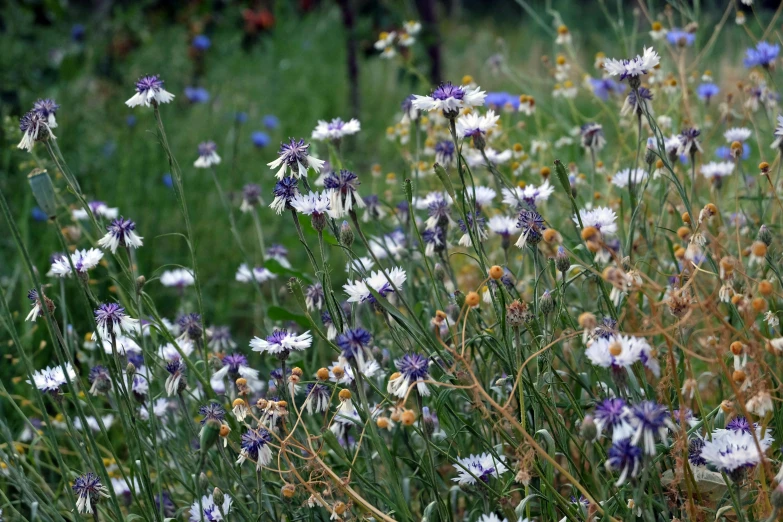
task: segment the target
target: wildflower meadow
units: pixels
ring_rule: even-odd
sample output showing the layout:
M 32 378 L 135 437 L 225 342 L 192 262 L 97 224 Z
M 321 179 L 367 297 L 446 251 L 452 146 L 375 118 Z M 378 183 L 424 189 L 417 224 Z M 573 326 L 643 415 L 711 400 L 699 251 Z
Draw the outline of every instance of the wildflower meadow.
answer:
M 147 2 L 11 2 L 2 8 L 0 90 L 0 521 L 415 521 L 420 522 L 701 521 L 772 522 L 783 518 L 783 277 L 783 117 L 781 113 L 783 4 L 758 0 L 646 1 L 363 2 L 356 0 L 281 2 Z

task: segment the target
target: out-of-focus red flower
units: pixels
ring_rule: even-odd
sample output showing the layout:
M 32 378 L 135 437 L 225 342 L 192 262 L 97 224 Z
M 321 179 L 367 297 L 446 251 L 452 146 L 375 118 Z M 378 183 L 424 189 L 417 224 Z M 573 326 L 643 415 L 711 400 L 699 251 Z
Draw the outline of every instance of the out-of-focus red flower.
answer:
M 257 32 L 273 28 L 275 21 L 273 14 L 267 9 L 262 9 L 258 11 L 255 11 L 251 9 L 243 9 L 242 16 L 244 20 L 244 28 L 245 32 L 253 34 Z

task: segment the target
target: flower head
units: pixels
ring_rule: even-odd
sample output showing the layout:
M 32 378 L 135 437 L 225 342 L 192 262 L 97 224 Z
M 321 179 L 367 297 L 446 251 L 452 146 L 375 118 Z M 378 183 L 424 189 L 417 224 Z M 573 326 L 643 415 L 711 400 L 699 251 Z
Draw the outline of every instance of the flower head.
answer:
M 97 330 L 101 338 L 105 341 L 121 337 L 123 333 L 136 333 L 138 330 L 139 321 L 126 315 L 124 308 L 116 303 L 102 303 L 94 312 Z
M 647 177 L 647 171 L 640 168 L 631 169 L 627 168 L 616 173 L 612 178 L 612 184 L 619 188 L 624 188 L 629 186 L 636 186 L 643 182 Z
M 630 77 L 638 77 L 647 73 L 660 63 L 660 57 L 652 47 L 644 48 L 642 55 L 629 60 L 625 59 L 621 60 L 613 59 L 607 59 L 604 64 L 604 68 L 610 76 L 620 76 L 620 81 Z
M 355 173 L 344 169 L 337 172 L 333 172 L 324 178 L 324 187 L 328 189 L 331 200 L 331 206 L 332 216 L 336 218 L 344 216 L 352 210 L 355 205 L 362 209 L 365 205 L 364 200 L 357 195 L 358 188 L 361 183 Z
M 390 269 L 381 271 L 375 271 L 371 273 L 370 277 L 349 282 L 342 286 L 349 297 L 348 302 L 355 302 L 359 303 L 367 301 L 371 302 L 375 302 L 375 298 L 370 290 L 371 289 L 384 297 L 391 292 L 394 292 L 395 288 L 399 289 L 405 281 L 407 276 L 404 270 L 398 266 Z
M 101 482 L 98 476 L 94 473 L 88 472 L 76 478 L 72 489 L 77 496 L 76 506 L 79 513 L 93 513 L 93 505 L 97 504 L 102 497 L 109 497 L 108 490 Z
M 71 263 L 78 274 L 85 274 L 91 269 L 98 265 L 103 256 L 103 252 L 95 247 L 90 249 L 78 250 L 70 256 L 70 263 L 68 258 L 64 256 L 57 257 L 52 264 L 51 269 L 51 274 L 61 277 L 65 277 L 71 274 Z
M 541 215 L 537 212 L 533 210 L 521 210 L 518 216 L 517 227 L 521 229 L 522 233 L 515 244 L 518 248 L 524 248 L 526 244 L 536 246 L 543 238 L 542 232 L 547 228 Z
M 217 146 L 214 141 L 206 141 L 208 142 L 203 142 L 198 145 L 198 157 L 194 164 L 195 168 L 208 168 L 214 165 L 220 164 L 221 160 L 220 156 L 216 153 Z
M 55 394 L 67 383 L 67 378 L 73 381 L 76 379 L 76 373 L 70 363 L 67 363 L 63 366 L 48 367 L 42 370 L 37 371 L 33 373 L 33 383 L 38 390 L 45 392 Z
M 284 177 L 277 182 L 273 191 L 274 199 L 270 206 L 279 215 L 285 210 L 291 208 L 292 201 L 299 195 L 298 184 L 298 179 L 295 177 Z
M 445 82 L 440 84 L 437 88 L 433 90 L 430 96 L 425 96 L 415 95 L 412 104 L 414 108 L 423 111 L 429 111 L 442 110 L 447 117 L 455 118 L 460 110 L 464 108 L 480 106 L 484 104 L 486 93 L 478 87 L 472 88 L 465 86 L 456 86 L 449 82 Z
M 272 455 L 269 443 L 271 440 L 271 434 L 265 429 L 260 427 L 249 430 L 242 434 L 241 441 L 241 451 L 236 464 L 241 464 L 246 460 L 256 461 L 256 469 L 258 470 L 270 463 Z
M 33 109 L 29 111 L 20 118 L 19 128 L 23 135 L 21 140 L 17 147 L 24 150 L 31 151 L 35 142 L 40 141 L 44 141 L 50 138 L 55 138 L 48 123 L 48 118 L 43 117 L 41 114 Z
M 254 351 L 265 352 L 272 354 L 287 354 L 293 351 L 302 351 L 308 348 L 312 345 L 312 336 L 309 331 L 299 335 L 291 333 L 284 329 L 276 331 L 264 339 L 257 337 L 250 341 L 250 346 Z
M 38 100 L 33 104 L 33 109 L 40 117 L 46 121 L 49 128 L 56 128 L 57 124 L 55 116 L 60 107 L 53 99 L 47 98 Z
M 307 169 L 312 168 L 319 173 L 325 162 L 308 154 L 309 145 L 305 143 L 304 139 L 297 140 L 290 137 L 288 142 L 283 142 L 278 152 L 278 158 L 267 164 L 271 169 L 279 169 L 275 176 L 281 181 L 289 170 L 290 175 L 295 178 L 307 176 Z
M 160 79 L 158 75 L 151 75 L 140 78 L 135 84 L 136 94 L 126 101 L 126 105 L 131 108 L 141 105 L 148 107 L 171 102 L 175 96 L 167 91 L 163 88 L 164 82 Z
M 756 66 L 767 68 L 774 63 L 777 58 L 780 51 L 780 44 L 771 44 L 767 42 L 761 41 L 757 43 L 756 48 L 750 48 L 746 50 L 746 56 L 744 60 L 744 66 L 750 68 Z
M 498 477 L 502 474 L 508 471 L 504 457 L 495 457 L 489 453 L 484 453 L 480 455 L 471 455 L 468 457 L 458 459 L 455 468 L 458 472 L 458 476 L 451 480 L 461 485 L 470 485 L 474 484 L 479 480 L 487 484 L 491 477 Z
M 673 27 L 666 33 L 666 37 L 669 44 L 684 47 L 689 47 L 693 45 L 695 41 L 695 34 L 684 30 L 680 28 Z
M 412 383 L 421 396 L 429 396 L 430 392 L 424 381 L 430 379 L 428 371 L 429 362 L 428 358 L 416 353 L 404 354 L 399 360 L 395 361 L 395 365 L 398 370 L 390 379 L 388 384 L 387 391 L 393 395 L 401 398 L 405 397 Z
M 579 213 L 584 227 L 594 227 L 600 232 L 605 235 L 614 235 L 617 231 L 617 225 L 615 222 L 617 217 L 614 211 L 607 207 L 597 207 L 590 210 L 580 210 Z M 575 223 L 579 223 L 575 215 L 573 219 Z
M 630 437 L 632 433 L 632 429 L 628 421 L 628 407 L 623 399 L 614 398 L 604 400 L 595 407 L 594 414 L 594 419 L 598 434 L 600 435 L 604 432 L 610 432 L 614 442 Z
M 620 475 L 615 485 L 619 487 L 630 477 L 636 477 L 641 467 L 642 455 L 642 449 L 632 444 L 630 439 L 622 439 L 613 443 L 609 450 L 606 464 L 609 469 L 620 472 Z
M 207 496 L 202 496 L 201 500 L 195 500 L 191 506 L 189 518 L 190 522 L 212 522 L 225 520 L 230 512 L 232 503 L 232 498 L 228 495 L 224 493 L 224 499 L 221 506 L 216 505 L 213 495 L 211 494 Z
M 355 134 L 360 131 L 360 122 L 355 118 L 345 122 L 339 118 L 335 118 L 328 122 L 320 119 L 312 135 L 312 139 L 319 141 L 338 141 L 346 136 Z
M 167 287 L 173 287 L 183 289 L 188 286 L 192 286 L 195 281 L 194 275 L 192 271 L 188 269 L 177 269 L 173 270 L 168 270 L 163 272 L 160 278 L 160 283 Z
M 667 408 L 653 401 L 643 401 L 629 408 L 628 418 L 633 430 L 633 435 L 631 441 L 634 445 L 642 446 L 646 454 L 651 455 L 655 455 L 655 441 L 656 436 L 665 442 L 668 428 L 675 429 L 671 416 Z
M 139 236 L 135 233 L 136 225 L 132 220 L 127 220 L 122 217 L 112 220 L 111 224 L 107 226 L 107 234 L 98 241 L 98 245 L 103 248 L 108 248 L 114 255 L 118 247 L 133 248 L 138 248 L 143 246 L 143 238 Z

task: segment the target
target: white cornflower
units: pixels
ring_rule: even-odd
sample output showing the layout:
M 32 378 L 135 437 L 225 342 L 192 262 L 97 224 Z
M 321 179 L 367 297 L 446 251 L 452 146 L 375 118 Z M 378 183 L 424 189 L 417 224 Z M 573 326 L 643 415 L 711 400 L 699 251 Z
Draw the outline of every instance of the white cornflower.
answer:
M 262 283 L 275 278 L 278 276 L 264 267 L 254 267 L 251 271 L 246 264 L 242 263 L 239 267 L 236 273 L 235 278 L 236 281 L 244 283 L 249 283 L 254 281 L 258 283 Z
M 119 214 L 119 209 L 115 207 L 114 208 L 108 207 L 103 201 L 90 201 L 88 205 L 93 215 L 97 218 L 116 219 Z M 72 219 L 77 220 L 89 220 L 89 215 L 86 209 L 81 208 L 71 210 Z
M 732 174 L 735 167 L 735 163 L 730 161 L 718 162 L 713 161 L 702 165 L 701 170 L 701 174 L 707 179 L 711 180 L 728 176 Z
M 750 138 L 752 131 L 747 128 L 731 128 L 724 132 L 724 136 L 727 142 L 730 143 L 735 142 L 733 141 L 743 142 Z
M 172 361 L 181 359 L 180 351 L 177 350 L 177 345 L 185 357 L 191 356 L 195 348 L 194 343 L 187 339 L 179 339 L 176 346 L 172 343 L 168 343 L 159 347 L 158 356 L 165 361 Z
M 113 220 L 107 227 L 107 234 L 98 241 L 98 246 L 109 249 L 114 255 L 118 247 L 125 247 L 129 249 L 135 249 L 143 246 L 143 238 L 139 236 L 135 233 L 136 225 L 134 221 L 121 217 Z
M 311 136 L 313 140 L 322 141 L 338 141 L 346 136 L 358 133 L 361 129 L 360 122 L 354 118 L 346 122 L 339 118 L 335 118 L 330 121 L 319 120 L 318 123 Z
M 298 335 L 291 333 L 284 329 L 276 331 L 264 339 L 255 336 L 251 341 L 250 345 L 253 350 L 261 353 L 266 352 L 272 354 L 286 353 L 293 351 L 302 351 L 308 348 L 312 345 L 312 336 L 309 331 Z
M 747 430 L 737 430 L 728 429 L 724 430 L 715 430 L 711 440 L 706 440 L 701 451 L 702 458 L 719 470 L 723 472 L 729 473 L 739 469 L 753 467 L 761 462 L 763 455 L 772 445 L 773 439 L 768 435 L 762 438 L 760 436 L 758 442 L 761 452 L 759 452 L 752 434 Z
M 517 228 L 516 226 L 517 222 L 516 218 L 501 215 L 497 215 L 489 218 L 488 225 L 489 229 L 496 234 L 506 237 L 516 232 Z
M 426 111 L 442 110 L 454 118 L 460 110 L 465 108 L 483 106 L 485 101 L 486 93 L 480 90 L 480 87 L 472 88 L 465 86 L 456 86 L 449 82 L 440 84 L 429 96 L 414 95 L 413 107 L 419 110 Z
M 360 274 L 365 273 L 371 269 L 375 264 L 373 259 L 369 257 L 361 257 L 354 259 L 350 260 L 346 265 L 346 272 L 350 273 L 352 269 L 353 270 L 359 272 Z
M 607 207 L 596 207 L 595 209 L 587 210 L 580 210 L 579 213 L 584 227 L 588 227 L 592 226 L 605 235 L 614 235 L 617 231 L 617 225 L 615 222 L 617 217 L 614 211 Z M 575 223 L 579 222 L 575 215 L 573 219 Z
M 490 147 L 484 149 L 484 155 L 479 150 L 472 150 L 465 158 L 469 165 L 473 167 L 486 165 L 486 162 L 484 158 L 485 155 L 490 164 L 495 166 L 503 164 L 509 161 L 512 157 L 512 150 L 505 150 L 500 152 Z
M 630 77 L 637 77 L 646 74 L 660 63 L 660 58 L 656 51 L 651 47 L 645 48 L 642 55 L 629 60 L 624 59 L 620 60 L 616 59 L 606 59 L 604 66 L 605 71 L 611 76 L 620 76 L 620 80 Z
M 128 107 L 135 107 L 141 105 L 148 107 L 171 102 L 175 96 L 164 89 L 163 90 L 164 81 L 160 80 L 158 75 L 151 75 L 140 78 L 136 83 L 136 94 L 125 102 Z
M 173 270 L 168 270 L 163 272 L 160 278 L 160 283 L 167 287 L 175 287 L 182 288 L 193 285 L 195 281 L 193 272 L 188 269 L 177 269 Z
M 389 282 L 389 279 L 398 290 L 407 278 L 406 273 L 401 267 L 395 267 L 388 270 L 379 271 L 375 271 L 371 273 L 370 277 L 349 282 L 342 286 L 349 297 L 347 302 L 355 302 L 359 303 L 367 301 L 374 302 L 375 299 L 369 288 L 371 288 L 383 297 L 395 290 Z
M 199 168 L 208 168 L 214 165 L 220 164 L 221 160 L 220 156 L 217 154 L 216 150 L 217 146 L 214 141 L 206 141 L 208 142 L 203 142 L 198 145 L 198 158 L 194 163 L 194 167 Z
M 103 252 L 95 247 L 90 249 L 78 250 L 72 254 L 69 261 L 67 257 L 63 256 L 58 257 L 52 264 L 51 269 L 51 274 L 60 277 L 65 277 L 71 274 L 71 262 L 77 273 L 86 274 L 91 269 L 98 265 L 103 256 Z
M 605 368 L 627 368 L 640 361 L 657 376 L 661 373 L 658 361 L 651 355 L 652 349 L 646 339 L 618 334 L 607 337 L 600 337 L 591 341 L 585 353 L 592 364 Z
M 480 137 L 486 135 L 487 132 L 495 127 L 499 119 L 499 115 L 496 115 L 491 108 L 484 116 L 476 112 L 472 112 L 466 115 L 459 117 L 456 124 L 456 131 L 458 136 L 463 138 Z
M 33 373 L 33 383 L 40 391 L 52 393 L 58 391 L 61 387 L 67 383 L 66 376 L 66 371 L 69 378 L 73 381 L 76 379 L 76 373 L 70 363 L 67 363 L 63 366 L 48 367 L 42 370 Z
M 152 410 L 153 414 L 158 418 L 164 417 L 168 411 L 169 407 L 169 400 L 165 398 L 159 398 L 154 402 Z M 143 420 L 149 420 L 149 411 L 146 405 L 142 405 L 140 411 L 140 418 Z
M 313 168 L 316 173 L 319 173 L 323 167 L 325 162 L 308 154 L 309 144 L 302 139 L 289 138 L 289 141 L 281 143 L 277 159 L 266 164 L 273 170 L 278 169 L 276 176 L 277 180 L 282 180 L 289 171 L 291 176 L 295 178 L 307 177 L 307 168 Z
M 476 483 L 477 479 L 487 483 L 491 477 L 498 477 L 502 474 L 508 471 L 504 457 L 495 457 L 489 453 L 484 453 L 480 455 L 471 455 L 465 458 L 459 458 L 454 466 L 458 473 L 458 477 L 451 479 L 461 485 L 471 485 Z
M 232 500 L 228 494 L 224 494 L 224 499 L 222 504 L 219 508 L 215 503 L 212 494 L 206 496 L 202 496 L 201 500 L 195 500 L 190 509 L 190 522 L 208 522 L 223 521 L 231 510 Z
M 306 195 L 300 193 L 293 198 L 290 202 L 291 206 L 300 213 L 308 216 L 315 215 L 322 215 L 327 213 L 330 209 L 330 203 L 331 197 L 329 193 L 325 192 L 318 193 L 316 192 L 311 192 Z
M 616 173 L 612 178 L 612 184 L 620 188 L 626 188 L 629 184 L 629 179 L 631 184 L 637 185 L 644 181 L 647 177 L 647 172 L 643 169 L 639 168 L 633 169 L 626 168 Z
M 491 204 L 496 196 L 497 196 L 497 192 L 493 189 L 488 187 L 481 186 L 477 186 L 475 189 L 475 204 L 479 207 L 483 207 Z M 469 197 L 473 197 L 474 193 L 473 188 L 466 188 Z
M 109 338 L 105 337 L 101 337 L 104 352 L 108 354 L 113 354 L 115 347 L 118 355 L 124 355 L 130 352 L 142 353 L 141 347 L 131 338 L 124 335 L 120 335 L 115 338 L 114 346 Z

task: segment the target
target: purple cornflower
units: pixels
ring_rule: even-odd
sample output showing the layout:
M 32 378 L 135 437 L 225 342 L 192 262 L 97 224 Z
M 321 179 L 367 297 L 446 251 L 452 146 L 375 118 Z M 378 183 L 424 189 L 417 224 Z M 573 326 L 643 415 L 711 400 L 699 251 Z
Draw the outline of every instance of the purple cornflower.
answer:
M 737 432 L 751 433 L 751 426 L 747 419 L 743 416 L 737 416 L 728 423 L 726 425 L 725 429 Z
M 633 430 L 633 436 L 631 441 L 635 445 L 642 445 L 645 453 L 649 455 L 655 455 L 655 440 L 657 436 L 662 442 L 666 440 L 668 429 L 676 429 L 671 419 L 671 415 L 667 408 L 653 401 L 644 401 L 629 408 L 628 420 Z
M 107 233 L 98 241 L 98 245 L 103 248 L 108 248 L 114 255 L 118 247 L 133 248 L 138 248 L 143 246 L 143 238 L 139 236 L 135 233 L 136 225 L 132 220 L 121 217 L 113 220 L 107 227 Z
M 359 327 L 354 329 L 346 329 L 344 333 L 337 336 L 336 343 L 342 350 L 342 356 L 349 360 L 360 361 L 359 366 L 363 368 L 365 357 L 369 352 L 369 346 L 372 340 L 372 334 L 363 328 Z
M 601 322 L 595 328 L 592 333 L 593 337 L 607 339 L 617 334 L 617 321 L 610 317 L 604 317 Z
M 270 205 L 276 212 L 279 216 L 285 209 L 291 209 L 290 202 L 299 194 L 298 185 L 298 179 L 294 177 L 285 177 L 276 183 L 273 192 L 275 197 L 273 201 Z
M 242 192 L 242 202 L 240 206 L 240 210 L 245 213 L 250 211 L 258 205 L 262 204 L 261 195 L 261 187 L 258 185 L 253 183 L 244 185 Z
M 630 91 L 621 110 L 621 115 L 635 114 L 640 118 L 644 113 L 644 107 L 652 114 L 652 106 L 653 94 L 647 87 L 639 87 L 636 91 Z
M 23 150 L 32 151 L 33 146 L 36 141 L 42 141 L 46 140 L 50 137 L 54 138 L 46 119 L 34 110 L 30 110 L 20 118 L 19 127 L 23 135 L 21 140 L 18 145 L 18 148 Z
M 431 229 L 426 229 L 422 234 L 422 239 L 425 244 L 425 256 L 432 256 L 435 252 L 440 253 L 446 248 L 445 235 L 445 230 L 438 226 Z
M 687 128 L 682 131 L 679 137 L 680 144 L 677 153 L 680 155 L 694 155 L 698 152 L 703 152 L 698 138 L 701 133 L 699 129 L 695 128 Z
M 225 418 L 225 411 L 222 406 L 218 404 L 213 402 L 206 405 L 201 406 L 198 413 L 204 416 L 200 423 L 203 427 L 209 420 L 214 420 L 222 423 Z
M 113 338 L 119 337 L 124 333 L 136 333 L 138 330 L 138 320 L 127 316 L 123 307 L 116 303 L 102 303 L 94 312 L 97 329 L 100 336 L 103 341 L 109 341 Z
M 455 146 L 452 140 L 442 140 L 437 143 L 434 148 L 436 162 L 445 167 L 450 166 L 454 162 L 455 156 Z
M 179 327 L 180 334 L 183 338 L 187 338 L 193 341 L 201 339 L 203 332 L 203 327 L 201 317 L 198 313 L 190 313 L 182 316 L 178 319 L 177 323 Z
M 277 178 L 282 180 L 289 170 L 292 177 L 307 177 L 307 169 L 311 167 L 319 173 L 325 162 L 309 155 L 308 150 L 310 146 L 302 139 L 289 138 L 289 142 L 282 142 L 279 150 L 277 159 L 267 164 L 272 170 L 280 168 L 276 174 Z
M 199 144 L 198 147 L 198 157 L 194 164 L 195 168 L 209 168 L 210 166 L 220 164 L 221 160 L 220 156 L 216 153 L 217 146 L 214 141 L 207 141 Z
M 168 361 L 166 365 L 166 370 L 169 374 L 165 383 L 165 388 L 169 396 L 172 396 L 186 389 L 187 383 L 184 378 L 186 370 L 186 364 L 179 358 L 175 358 L 175 359 Z
M 471 247 L 472 245 L 472 240 L 468 231 L 474 231 L 476 234 L 479 241 L 485 240 L 488 236 L 486 228 L 486 219 L 481 215 L 479 211 L 474 212 L 466 212 L 466 221 L 462 219 L 457 220 L 458 225 L 463 234 L 459 241 L 460 246 Z
M 109 497 L 107 488 L 103 486 L 98 476 L 92 472 L 88 472 L 76 478 L 72 489 L 77 496 L 76 506 L 79 513 L 93 513 L 93 505 L 96 505 L 102 497 Z
M 343 169 L 338 172 L 333 172 L 324 178 L 324 187 L 329 190 L 331 209 L 335 217 L 342 217 L 352 211 L 355 205 L 358 208 L 363 208 L 365 204 L 363 199 L 356 194 L 358 188 L 361 183 L 354 172 Z
M 316 283 L 307 287 L 305 295 L 306 305 L 309 311 L 319 310 L 323 307 L 325 300 L 325 296 L 323 287 L 320 283 Z
M 718 86 L 714 83 L 710 82 L 706 82 L 699 85 L 696 90 L 697 96 L 701 99 L 708 103 L 710 102 L 711 98 L 718 94 L 720 90 Z
M 331 389 L 326 385 L 319 383 L 309 383 L 306 389 L 306 397 L 304 405 L 308 413 L 320 413 L 325 411 L 328 409 L 331 396 Z
M 751 48 L 746 50 L 746 56 L 744 60 L 744 66 L 750 68 L 756 66 L 760 66 L 768 69 L 776 60 L 780 51 L 780 44 L 775 44 L 773 45 L 767 42 L 762 41 L 757 44 L 755 49 Z
M 606 465 L 609 469 L 616 471 L 620 471 L 620 475 L 615 485 L 619 488 L 629 477 L 633 478 L 638 474 L 641 464 L 643 454 L 641 449 L 633 445 L 630 439 L 622 439 L 613 443 L 609 450 Z
M 141 78 L 135 83 L 136 93 L 125 103 L 129 107 L 135 107 L 141 105 L 148 107 L 170 102 L 175 96 L 168 92 L 163 88 L 164 82 L 160 79 L 158 75 L 149 75 Z
M 603 101 L 607 101 L 611 94 L 620 94 L 625 91 L 625 85 L 610 78 L 605 78 L 601 79 L 590 79 L 590 82 L 594 95 Z
M 40 99 L 35 102 L 33 106 L 33 111 L 46 121 L 49 128 L 56 128 L 57 126 L 55 115 L 60 106 L 53 99 L 47 98 L 45 99 Z
M 248 459 L 256 462 L 256 469 L 259 470 L 270 462 L 272 456 L 269 444 L 271 440 L 271 436 L 267 430 L 259 426 L 256 430 L 249 430 L 242 434 L 241 439 L 241 451 L 236 464 L 241 464 Z
M 264 339 L 255 337 L 251 340 L 250 345 L 254 351 L 265 352 L 285 358 L 292 351 L 302 351 L 308 348 L 312 345 L 312 336 L 309 331 L 299 335 L 289 332 L 285 329 L 280 329 L 275 331 Z
M 411 385 L 415 384 L 416 388 L 420 395 L 424 396 L 428 396 L 430 392 L 425 382 L 430 378 L 428 371 L 429 363 L 429 359 L 422 355 L 415 353 L 410 353 L 402 356 L 399 360 L 395 361 L 395 365 L 398 370 L 390 379 L 387 388 L 388 393 L 401 398 L 405 397 Z
M 706 465 L 706 461 L 702 455 L 702 450 L 705 444 L 704 440 L 699 436 L 693 438 L 689 441 L 688 450 L 688 459 L 691 464 L 697 466 L 701 466 Z
M 631 426 L 628 423 L 628 409 L 624 400 L 619 398 L 606 399 L 595 407 L 594 414 L 595 424 L 599 435 L 605 431 L 610 431 L 614 442 L 631 436 L 632 432 Z
M 666 37 L 668 42 L 672 45 L 677 45 L 683 47 L 689 47 L 693 45 L 695 41 L 695 34 L 686 31 L 679 28 L 675 28 L 673 27 L 667 32 Z
M 92 385 L 89 391 L 92 395 L 96 395 L 106 394 L 111 388 L 111 380 L 109 372 L 107 368 L 101 365 L 97 365 L 90 369 L 88 378 L 88 382 Z
M 542 232 L 547 228 L 542 217 L 538 212 L 531 210 L 521 210 L 518 216 L 517 227 L 521 229 L 522 233 L 515 244 L 518 248 L 524 248 L 528 243 L 533 246 L 537 245 L 543 238 Z

